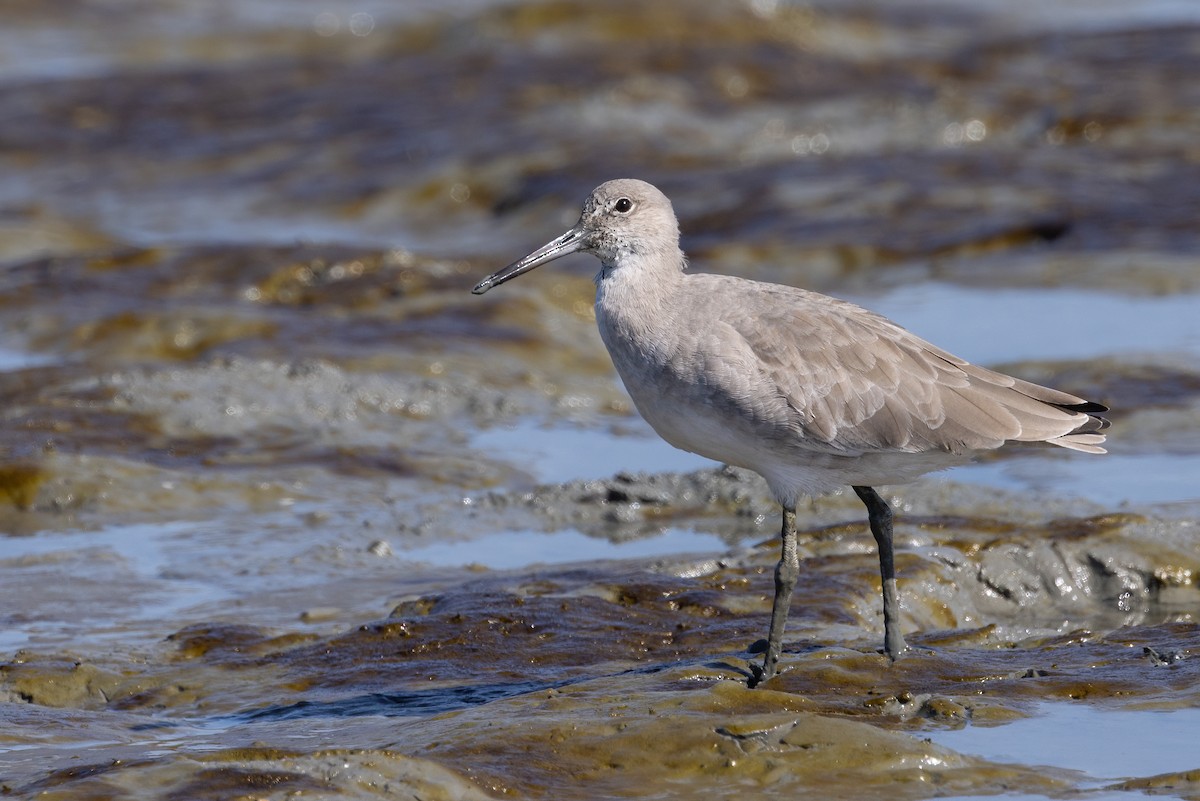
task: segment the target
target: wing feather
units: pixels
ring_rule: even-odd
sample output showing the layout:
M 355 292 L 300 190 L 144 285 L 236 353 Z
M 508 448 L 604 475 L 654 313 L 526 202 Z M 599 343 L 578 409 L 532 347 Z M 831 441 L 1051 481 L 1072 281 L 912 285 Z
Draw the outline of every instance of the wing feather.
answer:
M 976 366 L 919 338 L 881 316 L 844 301 L 788 287 L 771 286 L 772 302 L 759 304 L 752 317 L 742 304 L 726 304 L 705 345 L 713 360 L 731 369 L 708 371 L 733 404 L 756 407 L 757 418 L 776 428 L 774 438 L 801 437 L 806 447 L 845 455 L 898 450 L 916 453 L 935 450 L 957 453 L 995 448 L 1010 440 L 1039 441 L 1090 452 L 1101 452 L 1107 421 L 1098 416 L 1107 408 L 1075 396 Z

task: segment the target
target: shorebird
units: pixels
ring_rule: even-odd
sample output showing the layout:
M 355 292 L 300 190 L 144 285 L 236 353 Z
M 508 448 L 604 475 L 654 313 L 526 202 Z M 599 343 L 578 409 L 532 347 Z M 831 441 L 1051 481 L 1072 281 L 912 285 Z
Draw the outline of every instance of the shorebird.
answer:
M 803 289 L 728 276 L 687 272 L 672 204 L 658 188 L 637 179 L 619 179 L 602 184 L 586 199 L 578 222 L 559 237 L 479 282 L 472 291 L 479 295 L 538 266 L 574 252 L 587 252 L 600 259 L 595 307 L 599 332 L 635 407 L 657 433 L 675 447 L 760 473 L 782 509 L 782 553 L 776 569 L 772 615 L 763 663 L 751 665 L 750 686 L 769 680 L 778 670 L 786 618 L 799 572 L 795 520 L 796 500 L 850 486 L 866 506 L 880 561 L 886 655 L 893 661 L 906 650 L 895 577 L 891 507 L 872 487 L 908 482 L 924 474 L 960 464 L 1008 442 L 1043 442 L 1087 453 L 1104 453 L 1107 406 L 968 363 L 916 336 L 887 319 L 854 304 Z

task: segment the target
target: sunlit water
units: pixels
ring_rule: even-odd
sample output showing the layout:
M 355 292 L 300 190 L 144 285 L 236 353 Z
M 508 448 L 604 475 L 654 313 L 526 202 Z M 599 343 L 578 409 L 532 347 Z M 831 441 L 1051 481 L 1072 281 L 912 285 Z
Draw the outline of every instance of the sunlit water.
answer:
M 923 283 L 895 289 L 875 297 L 850 298 L 888 317 L 927 340 L 979 365 L 1030 360 L 1081 360 L 1149 354 L 1200 359 L 1200 297 L 1194 295 L 1128 296 L 1075 289 L 981 289 L 941 283 Z
M 53 364 L 58 360 L 48 355 L 31 353 L 6 347 L 0 346 L 0 372 L 6 372 Z
M 494 569 L 513 569 L 539 564 L 558 564 L 617 559 L 644 559 L 658 557 L 722 552 L 728 547 L 719 537 L 686 529 L 670 528 L 655 536 L 618 542 L 590 536 L 569 529 L 551 534 L 527 531 L 501 531 L 463 542 L 439 542 L 418 548 L 405 548 L 400 552 L 401 558 L 435 565 L 454 566 L 478 564 Z
M 935 742 L 962 753 L 976 755 L 996 762 L 1045 766 L 1081 772 L 1097 785 L 1131 778 L 1194 770 L 1200 766 L 1200 752 L 1194 746 L 1195 733 L 1200 725 L 1200 709 L 1178 709 L 1169 711 L 1105 710 L 1083 703 L 1047 703 L 1039 706 L 1029 718 L 997 727 L 970 726 L 956 730 L 932 731 L 925 735 Z

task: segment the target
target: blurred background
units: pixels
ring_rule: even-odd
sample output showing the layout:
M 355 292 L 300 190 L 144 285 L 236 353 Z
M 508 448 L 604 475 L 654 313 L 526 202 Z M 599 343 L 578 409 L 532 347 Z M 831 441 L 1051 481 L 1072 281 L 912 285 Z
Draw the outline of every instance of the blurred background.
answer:
M 614 2 L 169 2 L 165 0 L 10 3 L 0 41 L 0 241 L 8 526 L 14 530 L 69 528 L 93 512 L 171 517 L 221 514 L 212 484 L 271 507 L 290 494 L 279 471 L 342 493 L 406 475 L 471 488 L 701 464 L 658 445 L 631 411 L 591 327 L 591 260 L 583 255 L 482 299 L 466 294 L 474 281 L 560 232 L 593 186 L 615 176 L 652 180 L 675 201 L 693 268 L 803 286 L 857 300 L 964 357 L 1111 404 L 1117 421 L 1110 458 L 1087 461 L 1040 453 L 962 473 L 964 480 L 1066 492 L 1107 503 L 1196 503 L 1200 335 L 1197 203 L 1200 96 L 1196 6 L 1187 2 L 958 3 Z
M 802 286 L 858 301 L 961 356 L 1113 406 L 1110 454 L 1100 459 L 1036 449 L 1006 454 L 941 478 L 996 493 L 1188 521 L 1200 510 L 1200 7 L 1189 0 L 722 2 L 535 0 L 5 0 L 0 42 L 0 580 L 14 599 L 0 608 L 0 651 L 69 649 L 118 661 L 197 620 L 342 627 L 388 610 L 383 600 L 462 578 L 462 569 L 720 549 L 771 535 L 776 521 L 763 516 L 667 530 L 653 522 L 619 532 L 585 528 L 495 501 L 564 482 L 606 479 L 622 471 L 690 471 L 710 464 L 662 445 L 633 412 L 594 330 L 590 256 L 559 262 L 480 298 L 469 294 L 475 281 L 563 231 L 592 187 L 616 176 L 649 179 L 673 198 L 692 268 Z

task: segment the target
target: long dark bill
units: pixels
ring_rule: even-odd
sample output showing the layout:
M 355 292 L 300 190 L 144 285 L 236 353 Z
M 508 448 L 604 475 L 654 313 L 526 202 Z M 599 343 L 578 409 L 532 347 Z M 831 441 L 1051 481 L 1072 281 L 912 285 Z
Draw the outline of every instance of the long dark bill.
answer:
M 482 294 L 494 287 L 548 262 L 582 249 L 586 243 L 584 231 L 582 225 L 577 225 L 562 235 L 532 252 L 519 260 L 483 279 L 471 290 L 475 294 Z

